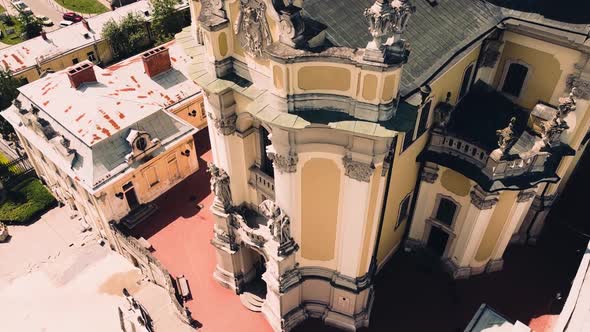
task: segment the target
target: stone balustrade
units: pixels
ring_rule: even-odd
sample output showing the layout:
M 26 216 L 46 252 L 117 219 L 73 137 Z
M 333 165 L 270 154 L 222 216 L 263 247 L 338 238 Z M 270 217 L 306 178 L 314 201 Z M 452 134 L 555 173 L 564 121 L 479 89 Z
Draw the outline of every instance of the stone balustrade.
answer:
M 266 197 L 274 200 L 275 196 L 274 178 L 264 172 L 257 166 L 252 166 L 250 169 L 250 175 L 249 184 Z
M 550 153 L 541 151 L 534 153 L 529 153 L 528 157 L 522 158 L 518 155 L 503 156 L 502 152 L 498 149 L 491 152 L 486 149 L 481 147 L 476 144 L 456 136 L 452 133 L 444 132 L 439 129 L 434 129 L 427 150 L 433 152 L 449 155 L 469 163 L 481 169 L 483 173 L 491 180 L 495 180 L 523 175 L 529 173 L 544 172 Z

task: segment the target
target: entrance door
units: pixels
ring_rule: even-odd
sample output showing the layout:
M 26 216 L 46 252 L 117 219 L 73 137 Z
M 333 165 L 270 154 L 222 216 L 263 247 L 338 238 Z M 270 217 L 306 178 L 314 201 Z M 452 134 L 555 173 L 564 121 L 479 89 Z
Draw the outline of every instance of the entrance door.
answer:
M 441 229 L 433 226 L 430 231 L 430 233 L 427 244 L 427 247 L 434 252 L 437 256 L 443 256 L 448 241 L 449 235 Z
M 139 204 L 137 196 L 135 191 L 133 187 L 132 187 L 124 193 L 129 206 L 131 210 L 132 210 L 139 206 Z

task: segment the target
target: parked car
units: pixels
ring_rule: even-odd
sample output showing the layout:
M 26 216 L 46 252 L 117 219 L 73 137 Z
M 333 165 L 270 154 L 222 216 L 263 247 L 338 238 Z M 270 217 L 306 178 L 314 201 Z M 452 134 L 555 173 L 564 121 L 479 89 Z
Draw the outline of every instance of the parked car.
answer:
M 67 12 L 63 14 L 63 19 L 68 21 L 75 22 L 79 22 L 83 20 L 83 17 L 76 13 L 72 12 Z
M 70 26 L 75 23 L 74 22 L 66 20 L 62 21 L 59 24 L 60 27 L 66 27 Z
M 27 15 L 32 15 L 33 13 L 31 9 L 23 2 L 19 0 L 13 0 L 11 3 L 14 8 L 20 13 Z
M 35 16 L 40 23 L 45 26 L 51 26 L 54 24 L 53 21 L 46 16 L 42 15 L 37 15 Z

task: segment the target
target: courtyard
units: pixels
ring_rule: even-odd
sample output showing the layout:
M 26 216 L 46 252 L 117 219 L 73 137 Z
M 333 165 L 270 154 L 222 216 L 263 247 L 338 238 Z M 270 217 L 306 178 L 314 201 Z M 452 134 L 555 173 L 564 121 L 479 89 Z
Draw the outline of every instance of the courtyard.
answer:
M 519 320 L 538 331 L 545 331 L 561 310 L 588 239 L 571 230 L 560 216 L 580 203 L 575 193 L 577 185 L 572 185 L 570 193 L 557 203 L 542 237 L 536 246 L 511 246 L 505 255 L 504 271 L 457 281 L 449 278 L 435 260 L 424 254 L 399 251 L 376 278 L 376 297 L 371 318 L 371 328 L 364 331 L 391 331 L 393 325 L 398 331 L 462 331 L 482 303 L 486 303 L 511 320 Z M 155 254 L 174 276 L 183 275 L 188 279 L 193 299 L 186 303 L 203 331 L 271 331 L 262 314 L 252 312 L 245 308 L 233 291 L 224 288 L 213 279 L 216 258 L 214 247 L 210 244 L 214 221 L 209 209 L 213 198 L 210 192 L 206 165 L 211 159 L 206 130 L 197 134 L 200 170 L 157 200 L 161 210 L 149 220 L 134 229 L 135 236 L 147 238 L 155 249 Z M 318 320 L 310 320 L 296 328 L 296 332 L 339 331 L 325 326 Z M 578 173 L 588 166 L 590 159 L 587 155 Z M 574 178 L 581 180 L 583 175 L 575 174 Z M 555 298 L 560 292 L 562 300 Z M 428 313 L 428 319 L 422 318 Z

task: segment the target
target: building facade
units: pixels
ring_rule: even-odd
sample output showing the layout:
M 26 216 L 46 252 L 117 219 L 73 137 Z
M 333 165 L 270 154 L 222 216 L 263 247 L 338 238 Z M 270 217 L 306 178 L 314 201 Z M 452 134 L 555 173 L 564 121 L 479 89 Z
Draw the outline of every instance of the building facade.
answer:
M 179 40 L 186 49 L 195 49 L 193 61 L 205 67 L 190 76 L 203 88 L 214 162 L 210 167 L 212 189 L 216 196 L 212 209 L 216 222 L 212 244 L 217 248 L 217 267 L 213 278 L 245 298 L 249 308 L 263 312 L 275 331 L 287 331 L 308 317 L 321 318 L 324 322 L 350 331 L 368 325 L 374 295 L 373 278 L 394 253 L 404 245 L 410 250 L 421 248 L 437 254 L 456 278 L 502 269 L 502 257 L 509 242 L 535 242 L 553 201 L 559 196 L 586 145 L 590 126 L 587 36 L 589 25 L 554 21 L 537 14 L 528 14 L 482 1 L 438 1 L 436 7 L 425 1 L 304 1 L 236 0 L 216 1 L 191 1 L 193 40 Z
M 86 61 L 19 88 L 20 93 L 13 106 L 1 113 L 14 128 L 38 175 L 61 203 L 66 204 L 115 249 L 128 256 L 127 251 L 121 249 L 113 228 L 130 229 L 147 219 L 158 207 L 152 201 L 199 169 L 193 135 L 207 122 L 199 113 L 202 100 L 201 89 L 185 76 L 188 59 L 172 42 L 105 69 L 101 69 Z M 195 126 L 179 117 L 187 117 Z

